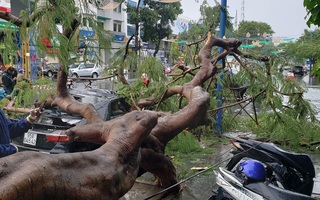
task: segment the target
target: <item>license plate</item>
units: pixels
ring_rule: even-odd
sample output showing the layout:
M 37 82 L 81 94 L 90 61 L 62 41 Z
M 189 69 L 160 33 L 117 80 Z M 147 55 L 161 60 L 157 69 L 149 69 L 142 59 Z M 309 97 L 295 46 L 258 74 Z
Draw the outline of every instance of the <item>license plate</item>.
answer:
M 24 133 L 23 143 L 35 146 L 36 144 L 37 139 L 37 135 L 36 133 L 28 132 L 26 133 Z

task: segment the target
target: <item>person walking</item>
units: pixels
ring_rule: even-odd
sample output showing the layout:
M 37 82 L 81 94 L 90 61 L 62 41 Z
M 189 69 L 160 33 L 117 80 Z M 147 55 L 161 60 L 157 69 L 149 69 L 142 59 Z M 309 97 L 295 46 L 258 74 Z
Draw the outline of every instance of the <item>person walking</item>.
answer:
M 37 108 L 31 110 L 29 115 L 26 118 L 18 120 L 17 122 L 14 122 L 7 118 L 2 110 L 0 108 L 0 157 L 4 157 L 15 153 L 18 152 L 18 147 L 10 143 L 10 139 L 20 136 L 26 132 L 31 128 L 32 128 L 32 124 L 38 120 L 40 115 L 43 113 Z
M 2 77 L 2 82 L 3 88 L 5 91 L 6 95 L 10 95 L 12 92 L 14 88 L 14 86 L 16 82 L 16 76 L 13 75 L 15 75 L 15 71 L 16 71 L 13 67 L 9 67 L 8 69 L 3 72 Z

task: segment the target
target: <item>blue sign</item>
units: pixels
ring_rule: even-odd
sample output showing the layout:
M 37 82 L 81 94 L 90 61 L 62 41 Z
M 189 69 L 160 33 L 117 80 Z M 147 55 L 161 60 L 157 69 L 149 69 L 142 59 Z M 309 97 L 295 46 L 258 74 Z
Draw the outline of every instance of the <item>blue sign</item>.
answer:
M 84 36 L 88 38 L 93 38 L 95 35 L 95 31 L 87 30 L 80 30 L 80 34 L 79 32 L 80 36 Z
M 312 63 L 312 61 L 311 60 L 307 60 L 306 63 L 307 65 L 311 65 Z
M 123 35 L 114 35 L 114 41 L 123 42 L 124 41 L 124 37 L 126 36 Z

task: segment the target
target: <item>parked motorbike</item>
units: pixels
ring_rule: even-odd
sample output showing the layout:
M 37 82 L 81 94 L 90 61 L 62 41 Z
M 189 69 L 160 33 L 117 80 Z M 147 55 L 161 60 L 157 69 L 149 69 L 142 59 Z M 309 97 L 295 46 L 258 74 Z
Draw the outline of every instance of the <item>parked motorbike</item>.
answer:
M 295 153 L 283 150 L 272 143 L 261 142 L 254 140 L 249 140 L 237 138 L 230 138 L 235 149 L 230 152 L 234 155 L 227 164 L 225 168 L 220 167 L 216 172 L 216 181 L 218 186 L 210 200 L 227 200 L 231 199 L 244 200 L 255 200 L 266 199 L 275 200 L 292 199 L 306 200 L 315 199 L 311 197 L 314 183 L 315 171 L 314 166 L 310 158 L 307 154 Z

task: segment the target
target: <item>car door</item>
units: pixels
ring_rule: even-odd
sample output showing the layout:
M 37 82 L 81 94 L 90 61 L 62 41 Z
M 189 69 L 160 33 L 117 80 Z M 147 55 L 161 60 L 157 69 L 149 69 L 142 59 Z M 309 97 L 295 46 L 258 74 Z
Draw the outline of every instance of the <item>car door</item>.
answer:
M 78 76 L 85 76 L 86 72 L 84 71 L 86 71 L 86 67 L 85 64 L 81 63 L 83 64 L 80 64 L 78 67 L 78 71 L 77 69 L 78 73 Z

